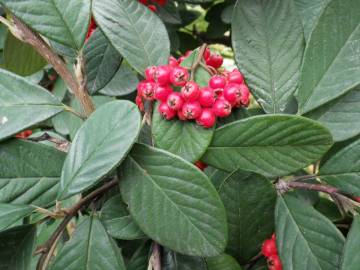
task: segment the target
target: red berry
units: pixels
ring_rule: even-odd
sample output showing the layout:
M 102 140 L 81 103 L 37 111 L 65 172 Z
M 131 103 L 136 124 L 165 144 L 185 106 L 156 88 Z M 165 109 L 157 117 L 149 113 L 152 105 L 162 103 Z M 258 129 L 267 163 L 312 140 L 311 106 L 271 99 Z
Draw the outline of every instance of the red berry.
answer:
M 209 58 L 211 54 L 211 52 L 209 48 L 206 48 L 204 52 L 203 57 L 205 60 L 209 59 Z
M 268 269 L 271 270 L 282 270 L 282 264 L 280 259 L 278 255 L 271 255 L 268 259 L 267 261 L 268 265 Z
M 224 89 L 223 94 L 224 98 L 233 106 L 239 102 L 240 102 L 241 94 L 240 85 L 232 83 L 229 83 Z
M 206 108 L 205 107 L 202 111 L 201 115 L 196 119 L 196 122 L 200 125 L 206 128 L 210 128 L 213 127 L 216 122 L 216 117 L 212 109 Z
M 214 75 L 214 77 L 213 75 L 209 81 L 209 85 L 212 89 L 223 88 L 224 88 L 226 84 L 226 80 L 225 77 L 224 77 L 220 75 Z
M 239 70 L 235 69 L 233 71 L 227 74 L 227 78 L 229 83 L 234 83 L 241 84 L 245 81 L 244 80 L 243 76 Z
M 148 5 L 148 7 L 151 11 L 156 12 L 157 11 L 157 7 L 154 5 Z
M 241 93 L 240 101 L 242 105 L 247 106 L 249 105 L 250 99 L 250 93 L 249 89 L 245 84 L 241 84 L 240 87 L 240 95 Z
M 214 90 L 208 87 L 205 87 L 201 89 L 199 98 L 198 100 L 201 106 L 206 107 L 212 107 L 215 102 L 215 95 Z
M 184 102 L 183 98 L 182 98 L 180 93 L 176 92 L 174 92 L 170 94 L 169 95 L 167 98 L 167 104 L 172 110 L 176 111 L 182 108 Z
M 170 82 L 176 86 L 184 86 L 189 78 L 189 74 L 187 70 L 183 67 L 175 67 L 170 73 Z
M 226 117 L 231 114 L 231 111 L 232 107 L 230 103 L 225 99 L 224 98 L 220 98 L 216 100 L 213 106 L 213 110 L 216 116 L 221 117 Z
M 30 136 L 31 136 L 33 132 L 31 131 L 33 130 L 25 130 L 15 135 L 16 138 L 25 139 Z
M 145 81 L 140 81 L 137 86 L 138 95 L 140 95 L 141 97 L 144 87 L 145 89 L 145 84 L 148 82 L 144 80 Z
M 138 0 L 141 4 L 146 5 L 148 4 L 148 0 Z
M 137 95 L 135 101 L 139 109 L 139 110 L 143 112 L 145 108 L 144 107 L 143 101 L 141 96 L 139 95 Z
M 201 114 L 202 113 L 202 109 L 200 103 L 196 101 L 192 101 L 190 102 L 186 102 L 182 107 L 182 113 L 186 119 L 194 119 L 198 118 Z
M 178 110 L 177 113 L 178 119 L 182 121 L 186 121 L 188 119 L 183 115 L 182 110 Z
M 167 85 L 163 86 L 159 85 L 155 88 L 155 99 L 165 102 L 166 102 L 167 98 L 173 91 L 171 87 Z
M 163 102 L 159 104 L 158 110 L 162 117 L 163 117 L 167 120 L 170 120 L 175 117 L 176 113 L 175 111 L 170 108 L 167 104 L 168 103 Z
M 190 101 L 194 101 L 198 99 L 200 95 L 200 91 L 199 87 L 197 83 L 193 81 L 188 81 L 181 89 L 181 93 L 184 99 Z
M 200 160 L 199 160 L 195 162 L 194 165 L 199 168 L 199 169 L 203 171 L 204 169 L 208 167 L 208 165 Z
M 268 239 L 266 240 L 265 240 L 262 246 L 262 250 L 261 248 L 262 254 L 266 257 L 270 257 L 272 255 L 277 255 L 277 251 L 276 242 L 274 239 Z
M 145 69 L 145 77 L 147 81 L 154 81 L 155 79 L 155 75 L 157 68 L 156 66 L 151 66 Z
M 96 23 L 93 17 L 92 17 L 90 21 L 89 28 L 88 26 L 88 31 L 86 37 L 86 41 L 88 40 L 97 27 Z
M 217 54 L 211 54 L 209 58 L 206 60 L 206 64 L 215 68 L 216 69 L 221 67 L 223 63 L 223 57 L 221 55 Z
M 170 67 L 166 65 L 162 65 L 164 66 L 159 66 L 157 67 L 155 72 L 154 77 L 155 80 L 158 84 L 163 85 L 170 83 L 170 78 L 169 78 L 171 70 L 171 67 Z
M 175 57 L 171 56 L 169 58 L 169 66 L 174 67 L 178 66 L 179 65 L 178 61 Z
M 161 6 L 162 6 L 166 5 L 167 1 L 168 0 L 156 0 L 157 3 Z
M 155 90 L 157 86 L 156 83 L 152 82 L 147 82 L 143 84 L 143 87 L 141 93 L 142 97 L 147 100 L 154 100 L 155 96 Z

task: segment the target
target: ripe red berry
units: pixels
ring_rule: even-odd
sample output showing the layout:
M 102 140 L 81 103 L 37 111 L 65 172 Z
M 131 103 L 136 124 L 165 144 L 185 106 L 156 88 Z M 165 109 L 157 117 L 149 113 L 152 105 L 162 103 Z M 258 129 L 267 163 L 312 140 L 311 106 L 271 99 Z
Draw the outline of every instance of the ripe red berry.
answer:
M 167 65 L 162 65 L 164 66 L 158 66 L 156 69 L 154 76 L 154 78 L 157 83 L 161 85 L 165 85 L 170 83 L 170 78 L 169 78 L 171 70 L 171 67 Z
M 206 64 L 215 68 L 216 69 L 221 67 L 223 63 L 223 57 L 221 55 L 217 54 L 211 54 L 209 58 L 206 60 Z
M 224 98 L 233 106 L 239 102 L 240 102 L 241 96 L 241 94 L 240 85 L 232 83 L 229 83 L 224 89 L 223 94 Z
M 25 139 L 30 136 L 31 136 L 33 132 L 31 131 L 33 130 L 25 130 L 21 132 L 14 136 L 17 138 L 24 139 Z
M 181 109 L 183 105 L 184 101 L 180 93 L 176 92 L 172 92 L 167 98 L 167 104 L 172 110 L 176 111 Z
M 163 117 L 167 120 L 170 120 L 175 117 L 176 113 L 175 111 L 170 108 L 167 104 L 168 103 L 163 102 L 159 104 L 158 110 L 162 117 Z
M 157 7 L 154 5 L 148 5 L 148 7 L 151 11 L 156 12 L 157 11 Z
M 175 57 L 171 56 L 169 58 L 169 66 L 174 67 L 178 66 L 179 65 L 178 61 Z
M 143 84 L 143 89 L 142 87 L 141 93 L 142 97 L 147 100 L 154 100 L 155 96 L 155 90 L 157 86 L 156 83 L 152 82 L 147 82 Z
M 199 87 L 197 83 L 193 81 L 188 81 L 181 89 L 181 93 L 184 99 L 188 101 L 194 101 L 198 99 L 200 95 L 200 91 Z
M 208 87 L 205 87 L 200 90 L 200 95 L 198 100 L 201 106 L 206 107 L 212 107 L 215 102 L 215 95 L 214 90 Z
M 162 85 L 157 85 L 157 87 L 155 89 L 155 99 L 165 102 L 166 102 L 167 98 L 173 91 L 171 87 L 167 85 L 161 86 Z
M 189 74 L 187 70 L 183 67 L 175 67 L 170 73 L 170 82 L 176 86 L 184 86 L 188 80 L 189 78 Z
M 242 105 L 247 106 L 249 105 L 250 99 L 250 93 L 249 89 L 245 84 L 241 84 L 240 87 L 240 101 Z
M 268 269 L 271 270 L 282 270 L 282 264 L 280 259 L 278 255 L 271 255 L 268 259 L 267 261 L 268 265 Z
M 182 121 L 186 121 L 188 119 L 183 115 L 182 110 L 178 110 L 177 113 L 178 119 Z
M 212 109 L 208 108 L 204 108 L 201 114 L 196 120 L 197 123 L 205 128 L 210 128 L 214 126 L 216 122 L 216 117 Z
M 213 75 L 209 81 L 209 86 L 213 89 L 224 88 L 226 84 L 226 80 L 225 77 L 224 77 L 220 75 L 214 75 L 214 77 Z
M 155 75 L 157 68 L 156 66 L 151 66 L 145 69 L 145 77 L 147 81 L 154 81 L 155 79 Z
M 182 113 L 186 119 L 190 119 L 189 120 L 198 118 L 201 114 L 202 113 L 202 109 L 200 103 L 196 101 L 191 101 L 184 103 L 184 105 L 182 107 Z
M 213 110 L 216 116 L 221 117 L 226 117 L 230 115 L 231 113 L 232 107 L 230 103 L 225 99 L 224 98 L 220 98 L 216 100 L 213 106 Z
M 156 0 L 157 3 L 161 6 L 162 6 L 166 5 L 167 1 L 168 0 Z
M 211 54 L 211 52 L 209 48 L 206 48 L 204 52 L 203 57 L 205 60 L 209 59 L 209 58 Z
M 235 69 L 233 71 L 227 74 L 227 79 L 229 83 L 232 83 L 241 84 L 245 81 L 244 80 L 243 76 L 239 70 Z
M 199 169 L 203 171 L 204 169 L 208 167 L 208 165 L 200 160 L 199 160 L 195 162 L 194 165 L 199 168 Z
M 141 96 L 138 94 L 136 97 L 135 101 L 137 106 L 138 106 L 139 110 L 143 112 L 145 108 L 144 107 L 143 101 Z
M 148 0 L 138 0 L 141 4 L 146 5 L 148 4 Z
M 269 257 L 273 255 L 277 255 L 277 250 L 276 243 L 275 239 L 268 239 L 264 241 L 261 249 L 262 253 L 265 257 Z

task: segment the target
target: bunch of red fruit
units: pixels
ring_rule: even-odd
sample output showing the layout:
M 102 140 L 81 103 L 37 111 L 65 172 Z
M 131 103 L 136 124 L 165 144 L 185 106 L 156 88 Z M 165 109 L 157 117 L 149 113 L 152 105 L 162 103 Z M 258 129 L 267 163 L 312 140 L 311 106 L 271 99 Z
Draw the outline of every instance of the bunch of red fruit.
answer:
M 176 117 L 181 120 L 194 120 L 200 125 L 206 128 L 210 128 L 215 125 L 217 117 L 221 118 L 229 116 L 233 108 L 237 108 L 249 105 L 250 92 L 244 81 L 243 76 L 239 70 L 235 69 L 231 72 L 227 71 L 219 72 L 217 69 L 221 67 L 223 60 L 221 56 L 212 53 L 207 49 L 204 54 L 204 60 L 209 69 L 217 73 L 210 78 L 207 87 L 201 87 L 194 81 L 190 79 L 190 75 L 187 68 L 179 66 L 189 53 L 177 60 L 173 57 L 170 57 L 168 65 L 148 67 L 145 71 L 145 75 L 146 79 L 140 82 L 137 87 L 138 91 L 136 102 L 141 111 L 144 109 L 143 100 L 156 100 L 160 101 L 158 111 L 165 119 L 170 120 Z
M 148 8 L 154 12 L 158 11 L 157 10 L 156 6 L 152 4 L 151 3 L 151 2 L 156 3 L 161 6 L 162 6 L 166 5 L 167 1 L 168 0 L 139 0 L 137 1 L 141 3 L 141 4 L 146 5 Z
M 274 233 L 271 238 L 264 241 L 264 242 L 262 246 L 262 253 L 267 259 L 268 266 L 269 270 L 282 270 L 282 264 L 280 258 L 279 259 L 276 243 L 276 237 Z

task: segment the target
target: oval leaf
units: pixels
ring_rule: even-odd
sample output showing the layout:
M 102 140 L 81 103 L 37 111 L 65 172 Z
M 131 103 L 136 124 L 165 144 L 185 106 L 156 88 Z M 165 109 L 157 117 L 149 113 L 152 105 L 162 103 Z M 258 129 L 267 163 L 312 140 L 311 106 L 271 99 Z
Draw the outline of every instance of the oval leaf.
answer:
M 75 49 L 81 49 L 87 32 L 90 19 L 90 1 L 86 0 L 79 0 L 75 1 L 71 0 L 53 0 L 49 1 L 37 0 L 28 1 L 16 0 L 0 0 L 1 3 L 15 15 L 36 31 L 50 39 L 71 47 Z
M 140 123 L 141 117 L 137 108 L 133 103 L 126 101 L 112 101 L 96 110 L 81 127 L 78 131 L 74 139 L 64 165 L 61 177 L 59 195 L 59 199 L 64 199 L 73 195 L 81 192 L 91 187 L 97 183 L 117 166 L 125 157 L 136 140 L 140 130 Z
M 170 44 L 168 35 L 164 25 L 157 15 L 152 12 L 148 8 L 137 1 L 129 0 L 93 0 L 93 10 L 94 16 L 98 24 L 104 33 L 113 45 L 129 63 L 132 67 L 136 69 L 139 73 L 143 73 L 148 66 L 166 64 L 170 53 Z
M 26 79 L 6 71 L 0 69 L 0 140 L 5 139 L 23 130 L 51 117 L 62 111 L 64 108 L 60 101 L 46 90 L 35 84 L 29 83 Z
M 220 254 L 225 248 L 227 237 L 227 227 L 224 207 L 215 189 L 208 178 L 194 166 L 179 157 L 165 151 L 149 147 L 145 145 L 136 144 L 123 164 L 119 175 L 122 197 L 129 206 L 130 213 L 141 229 L 150 237 L 160 244 L 186 255 L 199 256 L 214 256 Z
M 200 159 L 206 150 L 210 143 L 215 129 L 206 129 L 193 122 L 176 120 L 169 121 L 162 118 L 156 108 L 153 114 L 153 119 L 152 132 L 154 139 L 155 145 L 160 148 L 175 154 L 183 158 L 192 163 Z
M 279 195 L 275 213 L 277 244 L 278 250 L 282 263 L 284 269 L 309 270 L 335 270 L 339 269 L 342 250 L 344 243 L 344 238 L 340 231 L 336 228 L 334 224 L 308 204 L 304 204 L 301 200 L 289 195 L 283 197 Z
M 344 248 L 343 256 L 341 265 L 340 269 L 343 270 L 356 270 L 359 268 L 360 262 L 360 253 L 358 252 L 358 248 L 360 245 L 360 218 L 359 216 L 355 216 L 349 233 L 348 233 L 346 242 Z
M 217 168 L 228 171 L 232 171 L 241 168 L 244 170 L 256 172 L 265 176 L 272 177 L 285 175 L 298 170 L 316 161 L 329 149 L 332 144 L 332 139 L 328 130 L 314 121 L 299 116 L 283 115 L 266 115 L 252 117 L 226 125 L 216 130 L 212 141 L 205 154 L 202 158 L 203 161 Z
M 304 49 L 304 41 L 302 25 L 292 1 L 284 0 L 238 0 L 233 14 L 232 25 L 232 39 L 236 60 L 239 67 L 244 74 L 249 85 L 257 99 L 267 113 L 280 113 L 284 112 L 298 84 L 299 73 Z
M 189 256 L 183 255 L 167 249 L 165 249 L 162 254 L 162 263 L 161 261 L 162 270 L 195 270 L 193 269 L 200 270 L 208 270 L 206 263 L 204 259 L 200 257 Z
M 299 105 L 299 112 L 302 114 L 314 109 L 344 94 L 360 83 L 360 59 L 356 48 L 360 46 L 360 6 L 358 0 L 332 0 L 322 13 L 309 39 L 305 53 L 301 74 L 301 81 L 299 90 L 297 94 L 297 98 Z M 341 35 L 338 34 L 340 30 L 341 28 Z
M 242 269 L 236 260 L 230 256 L 226 254 L 222 254 L 222 255 L 214 257 L 207 258 L 206 261 L 208 266 L 208 270 L 240 270 Z
M 16 222 L 29 215 L 34 209 L 32 206 L 25 205 L 21 205 L 7 204 L 0 203 L 0 231 L 5 229 L 16 223 Z

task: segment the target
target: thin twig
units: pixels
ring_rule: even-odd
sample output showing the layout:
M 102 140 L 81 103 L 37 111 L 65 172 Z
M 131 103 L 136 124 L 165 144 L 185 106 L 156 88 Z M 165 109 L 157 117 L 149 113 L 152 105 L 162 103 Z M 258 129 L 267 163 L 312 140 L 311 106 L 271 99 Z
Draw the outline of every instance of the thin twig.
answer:
M 86 120 L 86 117 L 82 114 L 71 107 L 65 105 L 65 111 L 69 112 L 83 120 Z
M 92 192 L 82 199 L 75 205 L 69 209 L 66 210 L 67 215 L 51 236 L 45 243 L 45 244 L 37 248 L 35 254 L 39 254 L 42 253 L 37 265 L 37 270 L 46 270 L 48 265 L 49 259 L 47 258 L 51 257 L 57 240 L 62 234 L 66 228 L 67 225 L 71 220 L 77 213 L 81 208 L 89 203 L 94 199 L 118 184 L 118 178 L 113 180 L 106 183 L 101 187 Z
M 149 261 L 148 270 L 161 270 L 161 252 L 159 244 L 154 241 L 152 247 L 152 252 Z
M 207 44 L 204 44 L 200 47 L 197 58 L 193 63 L 191 69 L 191 71 L 190 80 L 192 80 L 193 82 L 195 74 L 196 70 L 201 63 L 202 59 L 203 59 L 204 53 L 207 47 Z

